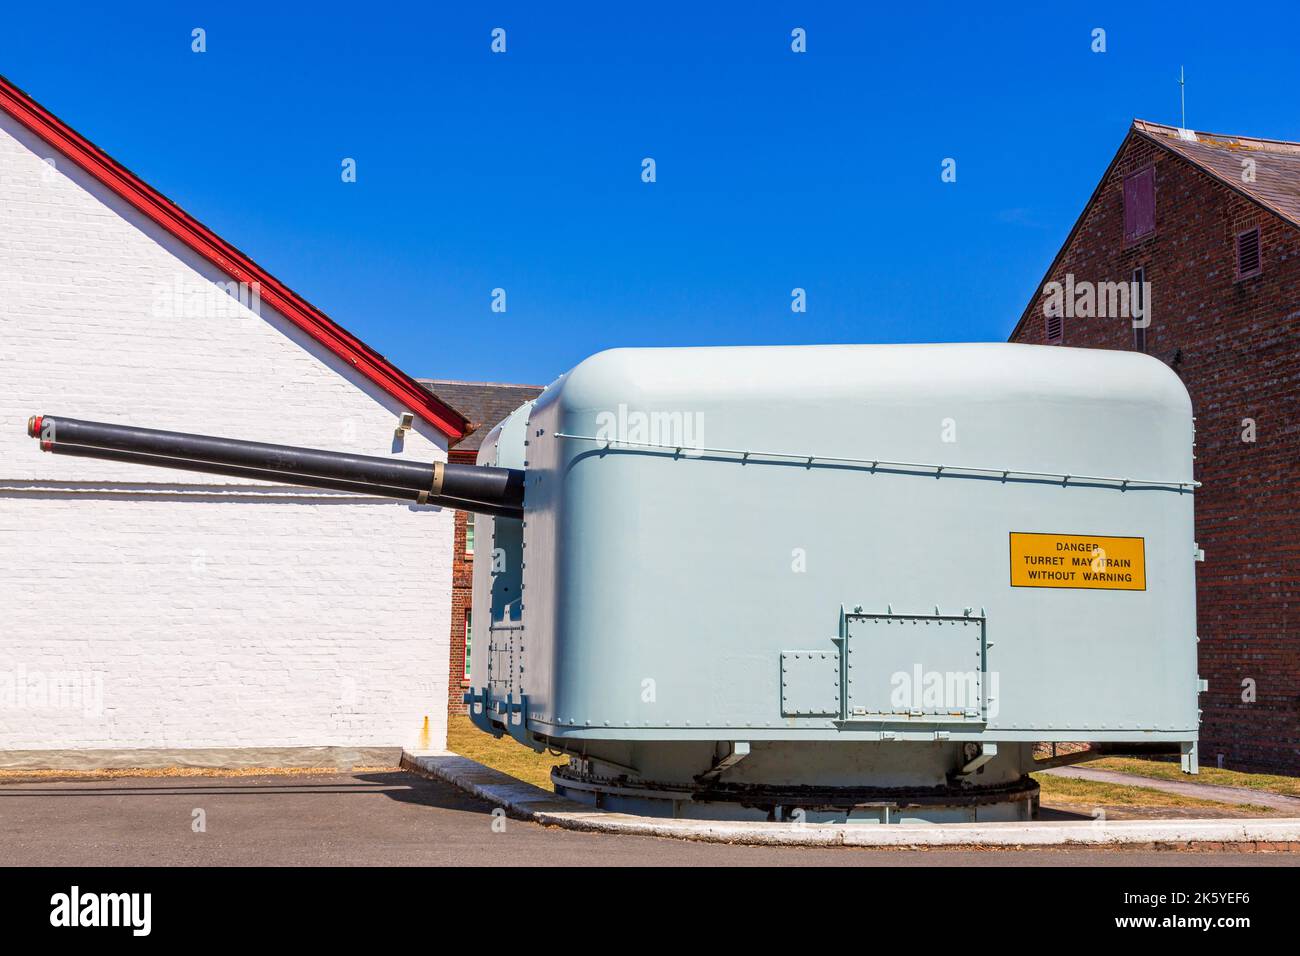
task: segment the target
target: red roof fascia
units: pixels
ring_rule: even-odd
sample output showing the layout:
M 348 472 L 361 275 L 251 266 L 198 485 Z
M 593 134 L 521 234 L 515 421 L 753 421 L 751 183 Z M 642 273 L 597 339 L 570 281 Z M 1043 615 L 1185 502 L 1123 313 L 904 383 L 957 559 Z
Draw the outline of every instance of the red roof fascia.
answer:
M 274 308 L 322 345 L 453 440 L 465 435 L 468 421 L 379 354 L 298 295 L 246 256 L 49 112 L 4 77 L 0 75 L 0 108 L 157 224 L 239 282 L 259 283 L 261 301 Z

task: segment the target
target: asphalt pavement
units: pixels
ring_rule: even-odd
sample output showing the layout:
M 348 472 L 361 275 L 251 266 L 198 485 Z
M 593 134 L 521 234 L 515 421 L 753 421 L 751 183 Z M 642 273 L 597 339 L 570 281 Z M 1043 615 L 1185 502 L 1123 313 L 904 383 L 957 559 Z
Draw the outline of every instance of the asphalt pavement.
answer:
M 1096 865 L 1101 866 L 1298 865 L 1300 854 L 1123 849 L 967 850 L 880 850 L 857 848 L 790 848 L 737 846 L 575 832 L 492 815 L 492 807 L 443 782 L 396 771 L 222 778 L 148 777 L 87 781 L 0 783 L 0 866 L 186 865 L 199 866 L 241 865 L 472 866 L 544 865 L 737 866 L 757 865 L 912 866 Z

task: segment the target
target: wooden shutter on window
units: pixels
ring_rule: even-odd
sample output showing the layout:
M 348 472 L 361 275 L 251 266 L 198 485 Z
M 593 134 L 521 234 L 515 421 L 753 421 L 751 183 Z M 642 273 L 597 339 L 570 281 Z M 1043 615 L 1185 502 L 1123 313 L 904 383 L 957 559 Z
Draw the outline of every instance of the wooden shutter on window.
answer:
M 1125 176 L 1123 184 L 1124 216 L 1124 240 L 1126 244 L 1134 242 L 1155 230 L 1154 166 Z

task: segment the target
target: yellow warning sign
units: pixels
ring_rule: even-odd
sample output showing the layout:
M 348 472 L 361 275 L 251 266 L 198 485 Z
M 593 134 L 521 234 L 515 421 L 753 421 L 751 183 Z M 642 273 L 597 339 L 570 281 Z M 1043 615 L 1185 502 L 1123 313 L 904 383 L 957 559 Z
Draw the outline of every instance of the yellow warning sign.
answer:
M 1134 590 L 1146 590 L 1144 538 L 1136 537 L 1010 532 L 1011 586 L 1023 587 Z

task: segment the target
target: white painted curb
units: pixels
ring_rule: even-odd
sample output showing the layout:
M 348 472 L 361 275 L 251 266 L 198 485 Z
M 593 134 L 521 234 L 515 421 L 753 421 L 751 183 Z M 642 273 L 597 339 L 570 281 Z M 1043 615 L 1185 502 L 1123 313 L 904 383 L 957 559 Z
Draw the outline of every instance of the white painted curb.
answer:
M 1300 818 L 1276 818 L 1031 822 L 944 824 L 839 825 L 709 821 L 654 818 L 597 810 L 521 781 L 448 751 L 408 751 L 403 754 L 403 766 L 443 780 L 477 797 L 502 806 L 513 815 L 543 824 L 581 831 L 630 834 L 736 844 L 804 846 L 914 847 L 919 846 L 1043 846 L 1211 843 L 1300 843 Z

